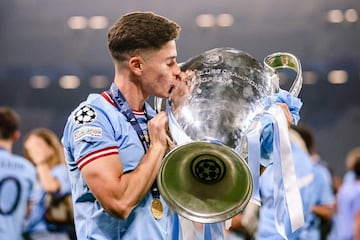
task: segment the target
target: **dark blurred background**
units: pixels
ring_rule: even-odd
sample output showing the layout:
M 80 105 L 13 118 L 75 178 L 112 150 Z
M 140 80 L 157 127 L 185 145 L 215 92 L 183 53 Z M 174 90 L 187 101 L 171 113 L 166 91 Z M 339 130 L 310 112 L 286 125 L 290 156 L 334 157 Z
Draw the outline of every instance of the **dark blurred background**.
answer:
M 22 120 L 21 130 L 24 136 L 33 127 L 49 127 L 61 137 L 65 120 L 74 107 L 91 92 L 100 92 L 108 87 L 113 77 L 113 69 L 107 50 L 107 30 L 121 15 L 131 11 L 153 11 L 178 22 L 182 27 L 181 37 L 178 41 L 178 61 L 182 62 L 191 57 L 206 50 L 218 47 L 233 47 L 249 53 L 261 62 L 263 58 L 269 54 L 280 51 L 293 53 L 302 61 L 304 82 L 300 97 L 304 103 L 301 113 L 301 123 L 311 128 L 315 135 L 317 149 L 323 159 L 329 163 L 336 175 L 342 175 L 345 170 L 344 158 L 351 147 L 360 146 L 360 19 L 360 0 L 308 0 L 298 1 L 276 0 L 261 1 L 245 0 L 216 0 L 176 1 L 154 0 L 150 1 L 80 0 L 0 0 L 0 105 L 12 106 L 20 113 Z M 21 141 L 15 145 L 15 152 L 22 153 Z

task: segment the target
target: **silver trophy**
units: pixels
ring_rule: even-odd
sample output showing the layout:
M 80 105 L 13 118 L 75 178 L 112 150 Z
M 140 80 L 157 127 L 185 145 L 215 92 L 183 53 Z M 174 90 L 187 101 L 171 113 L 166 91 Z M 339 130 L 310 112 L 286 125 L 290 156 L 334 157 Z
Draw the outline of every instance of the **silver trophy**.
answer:
M 188 60 L 181 65 L 182 75 L 178 85 L 172 92 L 170 98 L 163 101 L 159 98 L 155 98 L 155 108 L 159 111 L 165 106 L 169 120 L 170 136 L 175 144 L 174 148 L 167 153 L 163 159 L 157 180 L 160 193 L 169 206 L 182 216 L 193 221 L 203 223 L 211 223 L 223 221 L 232 217 L 240 212 L 247 204 L 251 197 L 253 186 L 252 176 L 249 169 L 245 150 L 246 142 L 246 133 L 252 125 L 257 116 L 266 110 L 266 99 L 276 93 L 279 89 L 279 77 L 277 73 L 277 69 L 289 69 L 295 72 L 296 76 L 289 91 L 297 97 L 302 85 L 301 68 L 299 60 L 290 53 L 276 53 L 266 57 L 263 65 L 250 55 L 234 48 L 217 48 L 205 52 Z

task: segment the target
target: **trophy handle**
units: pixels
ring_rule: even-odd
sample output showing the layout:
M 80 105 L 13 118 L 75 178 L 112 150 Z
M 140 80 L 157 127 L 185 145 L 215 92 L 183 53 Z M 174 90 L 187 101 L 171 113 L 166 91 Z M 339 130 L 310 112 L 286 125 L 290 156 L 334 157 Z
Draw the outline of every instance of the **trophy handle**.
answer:
M 296 76 L 292 85 L 289 90 L 289 91 L 293 96 L 297 97 L 299 94 L 302 87 L 303 82 L 302 75 L 302 70 L 300 60 L 292 54 L 284 52 L 278 52 L 272 54 L 265 57 L 264 62 L 265 67 L 267 67 L 275 71 L 279 69 L 290 69 L 296 72 Z

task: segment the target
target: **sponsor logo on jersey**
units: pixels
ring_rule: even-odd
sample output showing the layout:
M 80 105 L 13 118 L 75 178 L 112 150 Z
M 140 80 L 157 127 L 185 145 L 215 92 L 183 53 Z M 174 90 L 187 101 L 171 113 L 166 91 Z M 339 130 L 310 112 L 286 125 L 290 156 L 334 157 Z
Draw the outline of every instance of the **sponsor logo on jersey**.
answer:
M 84 138 L 85 137 L 90 137 L 101 138 L 102 136 L 102 129 L 98 127 L 88 126 L 84 126 L 78 129 L 74 132 L 74 141 L 77 141 Z

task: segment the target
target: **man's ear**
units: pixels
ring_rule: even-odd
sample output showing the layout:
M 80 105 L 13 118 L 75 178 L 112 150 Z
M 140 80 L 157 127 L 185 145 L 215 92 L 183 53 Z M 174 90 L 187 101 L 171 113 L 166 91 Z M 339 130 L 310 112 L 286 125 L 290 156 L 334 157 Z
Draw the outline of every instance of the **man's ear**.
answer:
M 12 139 L 14 142 L 18 140 L 20 138 L 21 134 L 19 130 L 18 130 L 16 131 L 15 131 L 12 137 Z
M 133 56 L 135 57 L 131 57 L 128 63 L 129 63 L 129 67 L 132 72 L 137 75 L 141 75 L 143 70 L 143 63 L 144 63 L 142 58 L 139 56 Z

